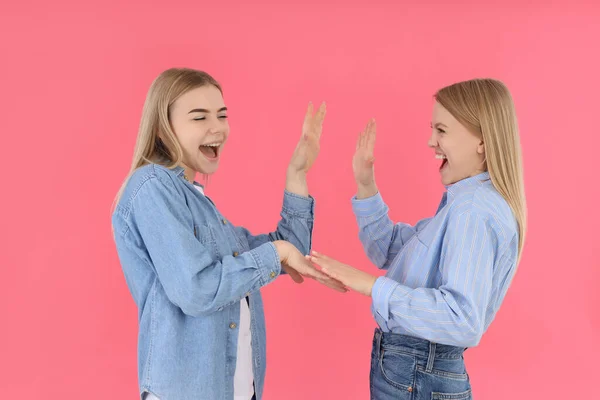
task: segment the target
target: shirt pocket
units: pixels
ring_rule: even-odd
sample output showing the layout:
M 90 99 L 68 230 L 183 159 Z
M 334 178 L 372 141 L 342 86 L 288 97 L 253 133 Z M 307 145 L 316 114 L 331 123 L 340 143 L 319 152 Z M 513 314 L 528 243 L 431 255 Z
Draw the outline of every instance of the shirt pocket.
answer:
M 219 258 L 220 256 L 218 246 L 215 237 L 215 235 L 210 225 L 206 224 L 200 225 L 195 223 L 194 228 L 194 235 L 199 242 L 208 250 L 213 258 Z

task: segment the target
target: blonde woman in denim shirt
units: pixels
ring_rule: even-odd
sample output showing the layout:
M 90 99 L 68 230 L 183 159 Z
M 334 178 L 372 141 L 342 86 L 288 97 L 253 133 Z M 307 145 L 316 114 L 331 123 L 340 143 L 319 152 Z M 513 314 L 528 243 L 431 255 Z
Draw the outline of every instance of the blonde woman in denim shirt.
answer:
M 432 132 L 428 143 L 440 165 L 441 182 L 447 188 L 434 216 L 420 221 L 415 225 L 392 222 L 374 180 L 373 153 L 375 138 L 375 124 L 372 120 L 359 138 L 353 164 L 358 191 L 352 202 L 360 233 L 360 239 L 369 258 L 377 267 L 387 271 L 386 276 L 376 277 L 318 253 L 311 258 L 323 271 L 352 289 L 372 298 L 372 313 L 379 327 L 374 334 L 370 380 L 371 398 L 379 400 L 472 399 L 471 389 L 463 358 L 464 348 L 476 346 L 496 315 L 514 275 L 523 247 L 526 224 L 526 207 L 518 128 L 511 94 L 503 83 L 493 79 L 477 79 L 456 83 L 436 92 L 431 126 Z
M 266 362 L 263 306 L 259 290 L 285 272 L 296 282 L 302 282 L 303 276 L 313 278 L 338 291 L 345 292 L 342 285 L 316 270 L 302 255 L 310 252 L 314 201 L 308 194 L 306 175 L 317 155 L 325 108 L 323 104 L 315 114 L 310 105 L 305 118 L 302 136 L 289 164 L 280 221 L 275 232 L 256 236 L 244 228 L 233 225 L 204 194 L 202 186 L 193 181 L 197 173 L 209 175 L 217 170 L 222 152 L 229 135 L 227 113 L 220 84 L 206 73 L 189 69 L 171 69 L 162 73 L 150 87 L 143 110 L 131 171 L 118 194 L 112 221 L 117 250 L 127 284 L 138 308 L 139 331 L 138 340 L 138 370 L 139 388 L 142 399 L 181 400 L 191 399 L 230 400 L 260 399 L 262 395 Z M 241 206 L 245 196 L 239 195 Z

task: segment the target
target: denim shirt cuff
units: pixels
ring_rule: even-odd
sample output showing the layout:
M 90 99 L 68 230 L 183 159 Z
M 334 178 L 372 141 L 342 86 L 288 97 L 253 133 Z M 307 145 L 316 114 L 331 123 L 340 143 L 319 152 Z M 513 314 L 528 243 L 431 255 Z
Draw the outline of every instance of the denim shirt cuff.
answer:
M 280 258 L 275 246 L 272 242 L 269 242 L 257 247 L 250 252 L 259 269 L 261 278 L 261 285 L 263 286 L 273 281 L 276 277 L 280 275 L 282 271 Z
M 363 199 L 359 199 L 355 196 L 351 199 L 352 203 L 352 208 L 354 213 L 357 218 L 362 217 L 370 217 L 384 210 L 386 206 L 384 202 L 380 193 L 379 192 L 373 196 Z
M 372 289 L 372 293 L 371 293 L 373 304 L 373 308 L 376 313 L 387 322 L 389 319 L 389 305 L 391 297 L 395 289 L 400 285 L 397 281 L 384 277 L 378 277 Z
M 284 190 L 283 211 L 289 214 L 304 217 L 313 217 L 314 213 L 314 204 L 315 202 L 313 197 L 309 195 L 308 197 L 303 196 Z

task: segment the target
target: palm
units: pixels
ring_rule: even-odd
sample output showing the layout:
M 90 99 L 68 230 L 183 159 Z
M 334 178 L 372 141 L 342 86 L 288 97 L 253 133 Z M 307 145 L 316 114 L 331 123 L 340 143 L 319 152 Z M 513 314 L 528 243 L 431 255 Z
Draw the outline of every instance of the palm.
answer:
M 343 285 L 353 290 L 368 296 L 370 296 L 376 277 L 358 269 L 352 267 L 322 254 L 313 251 L 310 260 L 315 264 L 321 267 L 321 271 L 342 284 Z
M 314 163 L 319 153 L 320 147 L 320 140 L 323 122 L 326 110 L 325 103 L 321 104 L 315 115 L 312 103 L 310 103 L 304 120 L 302 131 L 302 136 L 296 147 L 290 162 L 290 167 L 295 171 L 308 172 Z
M 376 125 L 374 120 L 371 120 L 360 134 L 358 140 L 355 153 L 353 159 L 353 168 L 355 179 L 357 184 L 366 186 L 372 184 L 374 181 L 374 150 L 376 131 Z

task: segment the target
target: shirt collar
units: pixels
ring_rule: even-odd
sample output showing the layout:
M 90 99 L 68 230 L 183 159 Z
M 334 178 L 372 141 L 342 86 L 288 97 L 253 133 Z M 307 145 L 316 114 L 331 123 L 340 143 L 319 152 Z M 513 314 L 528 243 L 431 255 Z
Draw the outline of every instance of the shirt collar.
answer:
M 184 168 L 180 166 L 175 166 L 172 170 L 178 177 L 182 177 L 184 172 Z
M 453 184 L 449 185 L 445 185 L 447 191 L 450 195 L 455 196 L 461 192 L 467 189 L 481 185 L 485 182 L 490 180 L 489 174 L 488 170 L 484 172 L 474 176 L 463 179 Z
M 172 168 L 172 170 L 175 174 L 178 177 L 185 180 L 185 181 L 190 183 L 195 186 L 198 186 L 202 188 L 203 191 L 205 186 L 195 181 L 191 182 L 188 181 L 184 174 L 184 168 L 180 166 L 175 166 L 177 167 Z

